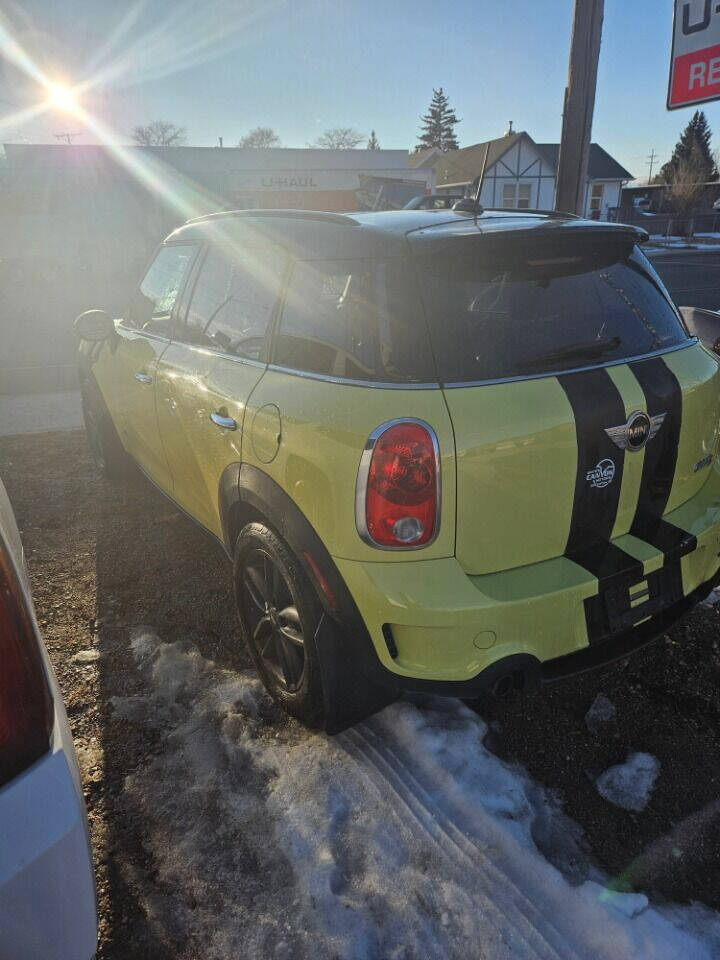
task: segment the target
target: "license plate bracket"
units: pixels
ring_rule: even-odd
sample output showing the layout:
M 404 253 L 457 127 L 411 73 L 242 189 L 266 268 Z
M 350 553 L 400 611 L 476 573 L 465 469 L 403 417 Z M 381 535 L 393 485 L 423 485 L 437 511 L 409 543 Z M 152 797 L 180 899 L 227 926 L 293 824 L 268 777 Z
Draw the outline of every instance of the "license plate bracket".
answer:
M 671 562 L 644 577 L 634 579 L 631 583 L 627 580 L 616 582 L 605 588 L 600 594 L 605 610 L 611 635 L 630 628 L 665 609 L 682 599 L 682 578 L 678 562 Z

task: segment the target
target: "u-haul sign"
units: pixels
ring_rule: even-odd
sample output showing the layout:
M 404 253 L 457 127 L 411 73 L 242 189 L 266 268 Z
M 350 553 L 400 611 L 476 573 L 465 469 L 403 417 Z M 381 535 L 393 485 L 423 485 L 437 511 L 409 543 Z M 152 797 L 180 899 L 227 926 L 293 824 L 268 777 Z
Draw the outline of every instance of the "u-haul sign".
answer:
M 673 40 L 667 105 L 668 109 L 675 109 L 720 98 L 720 0 L 674 0 L 674 15 Z

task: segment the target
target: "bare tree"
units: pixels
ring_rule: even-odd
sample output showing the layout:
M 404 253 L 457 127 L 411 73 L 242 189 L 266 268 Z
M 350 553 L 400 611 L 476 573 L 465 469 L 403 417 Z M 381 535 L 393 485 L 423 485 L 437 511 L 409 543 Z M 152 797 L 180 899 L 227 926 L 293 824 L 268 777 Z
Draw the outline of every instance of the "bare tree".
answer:
M 697 150 L 693 149 L 688 157 L 681 159 L 676 166 L 673 178 L 667 191 L 667 200 L 674 213 L 680 218 L 688 218 L 697 210 L 704 192 L 703 173 L 705 172 L 703 159 Z M 679 232 L 687 233 L 687 229 Z
M 308 146 L 324 149 L 354 149 L 365 139 L 365 135 L 360 133 L 353 128 L 347 127 L 344 128 L 338 127 L 328 129 L 312 143 Z
M 238 147 L 247 148 L 276 148 L 281 146 L 280 139 L 273 128 L 259 126 L 249 131 L 246 135 L 242 137 L 238 143 Z
M 185 127 L 181 127 L 165 120 L 155 120 L 144 126 L 137 126 L 133 129 L 132 138 L 136 144 L 143 146 L 183 146 L 187 141 L 187 132 Z

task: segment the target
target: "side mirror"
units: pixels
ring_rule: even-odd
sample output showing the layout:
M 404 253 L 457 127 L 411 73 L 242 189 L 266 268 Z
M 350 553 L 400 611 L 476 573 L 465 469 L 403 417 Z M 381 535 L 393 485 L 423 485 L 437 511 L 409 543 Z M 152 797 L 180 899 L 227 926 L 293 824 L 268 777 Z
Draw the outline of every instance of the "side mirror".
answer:
M 115 334 L 114 322 L 108 313 L 99 309 L 94 309 L 83 312 L 75 320 L 73 326 L 78 337 L 86 341 L 97 342 L 108 339 Z
M 679 310 L 691 335 L 696 336 L 703 343 L 705 347 L 720 356 L 720 312 L 702 308 L 679 306 Z

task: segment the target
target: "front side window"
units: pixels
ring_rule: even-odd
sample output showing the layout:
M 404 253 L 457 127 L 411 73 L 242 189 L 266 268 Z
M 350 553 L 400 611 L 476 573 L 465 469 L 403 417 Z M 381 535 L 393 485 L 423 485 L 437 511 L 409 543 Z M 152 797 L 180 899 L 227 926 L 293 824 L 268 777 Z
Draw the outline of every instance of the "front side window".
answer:
M 402 257 L 383 260 L 302 261 L 295 264 L 288 286 L 283 312 L 275 342 L 273 362 L 285 368 L 351 380 L 383 382 L 435 382 L 435 371 L 412 262 Z
M 171 336 L 171 316 L 186 276 L 194 259 L 197 248 L 195 244 L 169 244 L 159 250 L 147 271 L 130 309 L 130 321 L 133 326 L 148 331 Z
M 628 242 L 599 244 L 580 237 L 572 240 L 539 243 L 480 240 L 468 243 L 466 248 L 419 257 L 419 275 L 441 381 L 470 382 L 537 375 L 640 356 L 680 344 L 688 337 L 659 279 L 643 254 Z
M 286 267 L 286 255 L 271 248 L 244 248 L 240 251 L 234 248 L 217 245 L 210 248 L 203 264 L 192 295 L 186 322 L 185 339 L 192 343 L 234 356 L 256 360 L 261 359 L 266 335 Z

